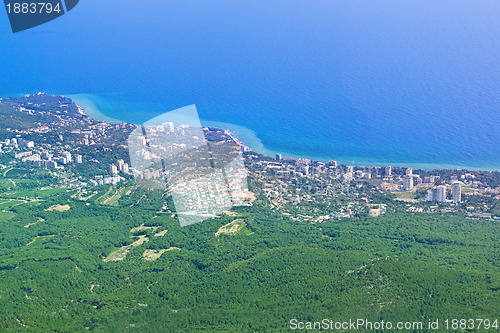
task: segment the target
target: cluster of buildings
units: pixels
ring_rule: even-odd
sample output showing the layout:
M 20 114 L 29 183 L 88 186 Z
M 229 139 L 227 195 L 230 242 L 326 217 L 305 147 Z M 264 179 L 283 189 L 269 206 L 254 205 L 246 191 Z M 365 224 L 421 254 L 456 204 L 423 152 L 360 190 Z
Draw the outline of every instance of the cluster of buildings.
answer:
M 12 151 L 13 149 L 24 148 L 34 148 L 35 146 L 34 142 L 30 140 L 26 140 L 19 138 L 13 138 L 11 139 L 5 139 L 4 141 L 0 142 L 0 152 L 8 151 Z
M 262 192 L 269 200 L 273 209 L 278 209 L 285 215 L 295 220 L 310 221 L 316 223 L 320 223 L 333 219 L 343 217 L 349 217 L 364 211 L 374 216 L 386 213 L 386 207 L 382 205 L 373 205 L 368 198 L 367 188 L 355 186 L 351 181 L 355 179 L 369 180 L 373 177 L 370 169 L 357 170 L 353 167 L 339 167 L 336 161 L 330 161 L 326 163 L 313 161 L 309 159 L 295 158 L 283 159 L 278 153 L 273 161 L 255 154 L 250 153 L 246 155 L 251 184 L 258 182 L 262 188 Z
M 51 150 L 37 147 L 34 141 L 21 139 L 22 138 L 14 138 L 10 139 L 7 139 L 0 143 L 0 152 L 4 153 L 13 152 L 15 158 L 29 165 L 55 169 L 64 167 L 62 165 L 73 163 L 82 164 L 83 162 L 82 156 L 78 154 L 74 156 L 68 151 L 51 152 Z
M 129 174 L 130 172 L 129 165 L 123 159 L 119 159 L 117 162 L 117 164 L 112 164 L 111 163 L 110 170 L 113 175 L 117 175 L 120 172 L 125 174 Z
M 100 176 L 95 176 L 94 179 L 89 180 L 89 184 L 94 186 L 101 185 L 115 185 L 121 181 L 125 179 L 119 176 L 106 176 L 98 175 Z
M 431 187 L 426 193 L 424 201 L 428 202 L 447 203 L 453 203 L 457 204 L 462 201 L 462 197 L 461 193 L 462 189 L 462 184 L 456 176 L 452 177 L 452 182 L 451 186 L 452 196 L 449 200 L 447 194 L 448 186 L 444 185 L 434 186 L 432 185 L 441 177 L 432 175 L 428 176 L 420 177 L 421 176 L 413 173 L 413 168 L 407 168 L 403 177 L 401 177 L 402 187 L 403 191 L 411 192 L 420 187 Z M 384 176 L 388 179 L 392 179 L 392 169 L 390 165 L 385 168 Z M 474 175 L 468 174 L 461 177 L 466 178 Z
M 453 203 L 457 204 L 462 202 L 462 193 L 461 195 L 462 188 L 462 184 L 456 180 L 452 185 L 452 200 L 447 199 L 447 186 L 443 185 L 437 186 L 432 188 L 428 190 L 424 200 L 428 202 L 449 203 Z
M 46 143 L 44 148 L 37 147 L 34 141 L 17 138 L 11 138 L 0 142 L 0 152 L 4 153 L 9 152 L 13 152 L 16 159 L 28 165 L 56 169 L 64 169 L 64 165 L 73 164 L 83 164 L 83 156 L 79 154 L 73 154 L 68 151 L 55 149 L 55 148 L 49 150 Z M 129 174 L 129 166 L 122 158 L 116 163 L 111 165 L 111 176 L 97 176 L 89 180 L 89 184 L 97 186 L 98 185 L 116 184 L 125 178 L 118 176 L 118 173 Z

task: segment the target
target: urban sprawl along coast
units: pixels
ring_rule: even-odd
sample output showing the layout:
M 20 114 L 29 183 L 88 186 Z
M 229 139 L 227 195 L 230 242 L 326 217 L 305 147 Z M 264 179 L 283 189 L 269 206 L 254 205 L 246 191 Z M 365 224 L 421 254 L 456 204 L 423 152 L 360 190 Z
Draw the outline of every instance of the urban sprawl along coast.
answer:
M 482 218 L 491 219 L 499 217 L 500 181 L 500 172 L 460 170 L 411 170 L 413 168 L 356 166 L 338 165 L 336 161 L 326 163 L 303 159 L 282 158 L 279 153 L 273 158 L 254 152 L 232 136 L 229 131 L 212 128 L 203 128 L 198 136 L 193 135 L 195 130 L 187 126 L 175 127 L 173 123 L 167 122 L 151 129 L 153 135 L 166 133 L 175 143 L 170 147 L 168 141 L 161 144 L 162 151 L 170 156 L 184 148 L 178 137 L 187 136 L 198 139 L 203 134 L 208 142 L 207 147 L 192 143 L 193 149 L 182 153 L 188 157 L 167 163 L 176 166 L 169 170 L 165 168 L 165 161 L 153 168 L 139 168 L 130 161 L 128 138 L 137 126 L 130 124 L 113 124 L 91 119 L 71 99 L 39 93 L 34 95 L 17 98 L 0 99 L 0 108 L 3 119 L 0 138 L 1 166 L 3 174 L 7 176 L 9 171 L 19 168 L 38 170 L 31 175 L 39 174 L 51 179 L 40 188 L 60 188 L 77 189 L 79 198 L 86 198 L 95 186 L 125 186 L 134 180 L 152 181 L 166 177 L 170 179 L 187 172 L 202 175 L 210 166 L 221 162 L 216 156 L 242 155 L 248 173 L 249 190 L 233 191 L 228 198 L 221 195 L 220 186 L 205 186 L 203 190 L 189 192 L 184 183 L 171 186 L 168 190 L 178 189 L 200 213 L 216 216 L 219 212 L 211 206 L 214 201 L 226 208 L 230 199 L 243 205 L 251 205 L 254 200 L 265 200 L 272 207 L 293 219 L 310 221 L 316 223 L 339 218 L 365 215 L 373 217 L 399 210 L 427 213 L 448 213 L 461 211 L 471 218 Z M 238 182 L 247 175 L 235 173 L 234 181 Z M 142 151 L 141 159 L 148 160 L 150 153 Z M 194 156 L 203 162 L 194 165 Z M 151 144 L 144 139 L 144 146 Z

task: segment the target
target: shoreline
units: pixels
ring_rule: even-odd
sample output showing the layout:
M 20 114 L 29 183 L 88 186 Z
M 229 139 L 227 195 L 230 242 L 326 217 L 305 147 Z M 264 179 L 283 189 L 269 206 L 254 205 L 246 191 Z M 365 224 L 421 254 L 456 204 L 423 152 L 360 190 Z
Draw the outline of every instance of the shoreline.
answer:
M 267 147 L 263 143 L 258 137 L 256 132 L 243 126 L 235 124 L 205 120 L 200 120 L 202 126 L 218 128 L 229 132 L 230 135 L 252 150 L 258 153 L 274 159 L 275 154 L 280 154 L 285 158 L 304 158 L 319 162 L 327 162 L 334 159 L 340 165 L 349 165 L 361 167 L 384 167 L 389 165 L 395 167 L 410 167 L 414 169 L 429 170 L 441 170 L 446 169 L 459 170 L 490 171 L 500 171 L 500 166 L 470 166 L 451 163 L 435 163 L 413 162 L 389 162 L 380 160 L 375 158 L 359 157 L 322 157 L 291 152 L 284 150 L 279 150 Z M 96 105 L 95 100 L 97 96 L 90 94 L 60 94 L 71 99 L 72 99 L 83 112 L 84 114 L 97 120 L 113 123 L 121 123 L 125 121 L 110 117 L 101 112 Z

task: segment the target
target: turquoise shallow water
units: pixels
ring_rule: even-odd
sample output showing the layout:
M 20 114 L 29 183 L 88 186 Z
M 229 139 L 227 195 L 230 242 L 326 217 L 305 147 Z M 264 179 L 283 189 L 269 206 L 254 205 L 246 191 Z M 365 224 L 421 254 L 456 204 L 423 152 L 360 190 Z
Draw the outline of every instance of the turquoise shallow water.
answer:
M 79 96 L 80 104 L 91 101 L 95 108 L 108 117 L 139 124 L 165 112 L 195 103 L 204 122 L 224 123 L 253 148 L 264 153 L 280 152 L 287 156 L 307 156 L 322 160 L 335 159 L 345 164 L 408 165 L 426 167 L 461 167 L 500 170 L 500 1 L 431 0 L 411 1 L 387 0 L 375 2 L 367 0 L 343 1 L 328 0 L 212 1 L 191 0 L 179 2 L 153 0 L 146 2 L 109 0 L 105 2 L 84 1 L 69 14 L 41 27 L 15 35 L 9 32 L 8 22 L 0 20 L 1 61 L 0 96 L 41 91 Z
M 265 155 L 273 156 L 277 153 L 281 153 L 286 158 L 308 158 L 319 161 L 329 161 L 334 157 L 309 155 L 299 152 L 289 152 L 281 150 L 274 150 L 266 147 L 256 133 L 252 130 L 242 126 L 228 123 L 200 119 L 202 126 L 215 127 L 230 130 L 232 134 L 253 150 Z M 383 166 L 390 164 L 394 166 L 407 167 L 412 167 L 416 169 L 440 169 L 444 168 L 455 169 L 470 169 L 493 170 L 498 170 L 498 167 L 485 165 L 481 166 L 472 166 L 452 164 L 414 163 L 406 163 L 398 162 L 390 163 L 386 160 L 382 159 L 378 160 L 374 158 L 357 156 L 346 157 L 336 160 L 340 163 L 348 165 Z M 107 100 L 97 96 L 86 94 L 75 94 L 73 95 L 66 95 L 74 100 L 80 106 L 84 109 L 85 113 L 96 119 L 115 123 L 125 121 L 124 119 L 111 118 L 105 114 L 115 114 L 118 118 L 121 114 L 111 111 L 125 107 L 122 105 L 115 106 Z M 129 119 L 128 121 L 138 124 L 144 123 L 142 120 L 137 120 Z M 131 113 L 123 113 L 122 116 L 126 117 Z M 104 109 L 105 115 L 101 110 Z

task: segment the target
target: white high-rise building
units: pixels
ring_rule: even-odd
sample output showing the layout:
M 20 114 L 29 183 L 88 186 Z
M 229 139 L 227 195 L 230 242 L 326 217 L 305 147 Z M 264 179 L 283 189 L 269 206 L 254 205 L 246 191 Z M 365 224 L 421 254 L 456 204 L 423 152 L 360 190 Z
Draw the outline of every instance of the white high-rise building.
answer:
M 430 202 L 435 201 L 436 192 L 437 192 L 435 188 L 428 190 L 424 200 Z
M 411 176 L 413 173 L 413 172 L 412 168 L 407 168 L 405 172 L 405 173 L 407 176 Z
M 124 163 L 123 168 L 123 173 L 129 174 L 127 173 L 129 173 L 129 165 L 126 163 Z
M 116 174 L 118 173 L 118 169 L 116 165 L 112 164 L 110 167 L 111 171 L 112 174 Z
M 33 141 L 20 139 L 21 140 L 18 140 L 19 147 L 20 146 L 26 148 L 34 148 L 35 146 Z
M 118 166 L 118 170 L 122 172 L 123 172 L 123 168 L 125 163 L 123 159 L 121 159 L 117 161 Z
M 282 155 L 278 153 L 276 155 L 276 159 L 277 161 L 281 161 L 282 159 Z
M 163 124 L 164 128 L 167 132 L 173 132 L 174 130 L 174 126 L 173 122 L 167 122 Z
M 453 183 L 452 194 L 454 204 L 455 203 L 460 203 L 461 201 L 461 183 L 457 181 Z
M 403 189 L 406 191 L 412 191 L 413 189 L 413 177 L 408 175 L 404 177 L 403 182 Z
M 67 152 L 64 152 L 63 151 L 62 156 L 66 159 L 67 163 L 70 163 L 72 161 L 72 157 L 71 153 Z
M 442 185 L 436 187 L 436 191 L 437 191 L 435 200 L 438 202 L 446 202 L 446 186 Z
M 391 176 L 392 174 L 392 168 L 391 166 L 387 166 L 386 168 L 385 166 L 385 176 Z
M 82 162 L 82 155 L 76 155 L 75 159 L 76 157 L 76 163 L 81 164 Z

